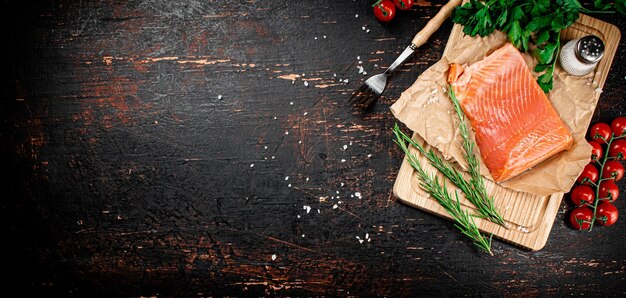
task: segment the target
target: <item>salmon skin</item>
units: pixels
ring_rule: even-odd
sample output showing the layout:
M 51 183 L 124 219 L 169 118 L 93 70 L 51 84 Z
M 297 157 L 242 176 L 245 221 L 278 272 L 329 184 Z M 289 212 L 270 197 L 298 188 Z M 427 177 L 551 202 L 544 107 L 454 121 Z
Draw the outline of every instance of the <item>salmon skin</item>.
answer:
M 482 60 L 466 67 L 456 64 L 452 65 L 447 78 L 475 132 L 476 141 L 481 153 L 483 161 L 496 182 L 501 182 L 514 177 L 547 159 L 559 152 L 570 148 L 573 143 L 573 138 L 547 97 L 533 77 L 520 52 L 511 44 L 506 44 Z

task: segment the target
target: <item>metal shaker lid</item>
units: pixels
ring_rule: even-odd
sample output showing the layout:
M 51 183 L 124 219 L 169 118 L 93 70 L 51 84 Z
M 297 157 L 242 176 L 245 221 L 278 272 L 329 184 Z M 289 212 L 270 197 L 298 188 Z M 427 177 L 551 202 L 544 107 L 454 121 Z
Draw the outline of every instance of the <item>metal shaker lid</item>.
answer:
M 588 64 L 596 63 L 598 61 L 602 58 L 605 50 L 604 42 L 598 37 L 594 35 L 589 35 L 582 38 L 580 38 L 576 44 L 575 51 L 576 57 L 582 62 Z

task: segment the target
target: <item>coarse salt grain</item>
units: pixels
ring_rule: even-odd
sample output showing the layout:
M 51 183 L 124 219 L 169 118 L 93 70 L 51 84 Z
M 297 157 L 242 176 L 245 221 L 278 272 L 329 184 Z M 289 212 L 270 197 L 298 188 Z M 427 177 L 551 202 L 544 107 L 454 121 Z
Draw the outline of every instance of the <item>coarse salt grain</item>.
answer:
M 355 14 L 355 18 L 358 18 L 359 16 L 359 14 Z
M 305 181 L 309 181 L 309 180 L 308 176 L 305 180 Z
M 362 197 L 360 192 L 355 192 L 354 194 L 357 198 L 361 199 L 361 197 Z
M 352 146 L 353 144 L 352 140 L 351 142 L 350 140 L 349 145 Z
M 275 159 L 275 156 L 271 156 L 271 159 Z
M 277 257 L 276 254 L 272 254 L 271 257 L 272 261 L 276 260 Z
M 325 39 L 328 37 L 325 35 L 322 37 Z
M 266 146 L 264 146 L 264 149 L 267 150 L 269 148 Z
M 253 166 L 254 168 L 254 164 L 250 164 L 251 169 Z
M 370 29 L 368 29 L 367 28 L 366 33 L 369 33 L 370 31 Z
M 217 99 L 218 97 L 218 100 L 221 100 L 223 96 L 222 95 L 218 95 Z
M 336 205 L 335 203 L 333 206 L 333 209 L 337 209 L 338 207 L 337 203 Z
M 347 145 L 343 145 L 342 149 L 343 147 L 343 150 L 345 150 L 349 147 Z
M 304 205 L 303 207 L 304 211 L 305 209 L 307 214 L 310 213 L 311 209 L 311 207 L 307 205 Z
M 302 236 L 303 239 L 305 236 L 305 234 L 300 235 Z
M 344 163 L 347 161 L 345 159 L 341 159 L 341 162 Z
M 307 87 L 309 86 L 309 83 L 306 81 L 304 81 L 304 86 Z
M 349 79 L 344 79 L 344 81 L 343 79 L 344 83 L 348 83 L 349 81 Z
M 336 77 L 337 76 L 336 73 L 333 73 L 333 77 Z
M 345 184 L 343 182 L 340 183 L 340 184 L 342 188 Z
M 319 38 L 315 37 L 313 38 L 316 40 Z
M 362 239 L 360 239 L 358 240 L 361 245 L 364 241 L 363 239 Z
M 364 26 L 362 26 L 362 30 L 365 31 L 366 29 L 366 27 Z
M 367 71 L 366 73 L 364 70 L 363 75 L 367 75 Z
M 287 131 L 285 131 L 285 135 L 288 135 L 290 133 Z
M 285 181 L 289 180 L 289 176 L 287 176 L 283 179 L 285 179 Z
M 357 60 L 360 60 L 360 56 L 357 56 Z
M 294 105 L 294 103 L 292 102 L 290 102 L 290 105 Z
M 292 185 L 290 184 L 288 184 L 288 186 L 290 189 Z
M 305 117 L 308 113 L 309 112 L 304 112 L 303 114 Z
M 301 215 L 297 215 L 297 218 L 301 218 Z
M 367 156 L 369 159 L 372 155 L 373 154 L 368 154 Z

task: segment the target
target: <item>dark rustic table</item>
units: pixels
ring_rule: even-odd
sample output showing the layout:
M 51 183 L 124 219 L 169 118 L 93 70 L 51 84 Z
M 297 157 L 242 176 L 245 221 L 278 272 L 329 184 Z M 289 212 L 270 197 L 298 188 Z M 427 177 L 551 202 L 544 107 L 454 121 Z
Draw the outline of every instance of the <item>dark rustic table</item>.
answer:
M 423 2 L 384 26 L 374 19 L 368 1 L 28 1 L 20 5 L 1 3 L 5 17 L 4 74 L 0 111 L 2 115 L 1 134 L 5 192 L 2 196 L 3 231 L 10 287 L 26 294 L 129 296 L 315 295 L 408 296 L 419 294 L 533 296 L 591 294 L 625 295 L 625 219 L 610 228 L 598 228 L 589 233 L 573 231 L 563 219 L 570 206 L 563 202 L 545 249 L 532 253 L 495 240 L 493 258 L 476 250 L 449 222 L 396 202 L 390 192 L 403 156 L 393 143 L 390 131 L 395 121 L 388 108 L 422 71 L 439 59 L 452 26 L 448 21 L 391 82 L 385 97 L 364 117 L 336 110 L 366 77 L 358 72 L 359 65 L 369 74 L 380 72 L 403 50 L 413 36 L 437 12 L 443 1 Z M 626 41 L 623 37 L 593 121 L 608 121 L 625 113 Z M 599 17 L 624 28 L 626 19 L 609 14 Z M 623 198 L 616 206 L 626 211 Z M 625 191 L 625 179 L 618 184 Z

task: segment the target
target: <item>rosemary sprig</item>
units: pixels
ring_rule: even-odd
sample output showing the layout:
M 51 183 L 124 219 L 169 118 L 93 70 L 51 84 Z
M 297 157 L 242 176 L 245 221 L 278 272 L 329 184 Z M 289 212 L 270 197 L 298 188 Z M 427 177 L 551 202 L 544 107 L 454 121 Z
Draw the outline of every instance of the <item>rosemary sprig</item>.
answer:
M 465 235 L 469 237 L 478 248 L 492 255 L 491 248 L 491 242 L 492 236 L 488 238 L 481 234 L 472 216 L 468 212 L 461 209 L 461 205 L 456 191 L 454 192 L 455 198 L 453 199 L 447 189 L 445 182 L 441 184 L 435 175 L 429 175 L 421 166 L 415 155 L 411 154 L 408 147 L 403 138 L 397 124 L 394 129 L 394 133 L 396 137 L 394 141 L 404 152 L 410 165 L 416 170 L 420 181 L 420 186 L 428 193 L 435 198 L 438 202 L 455 221 L 454 226 L 458 229 Z
M 462 146 L 465 152 L 465 158 L 468 164 L 468 170 L 471 177 L 469 183 L 473 190 L 469 196 L 466 192 L 466 197 L 477 207 L 480 214 L 483 215 L 490 220 L 508 229 L 508 226 L 495 207 L 493 198 L 488 196 L 484 182 L 484 181 L 480 173 L 480 167 L 479 162 L 474 153 L 474 142 L 470 139 L 468 130 L 463 112 L 453 90 L 452 86 L 448 86 L 448 93 L 454 107 L 457 116 L 459 120 L 459 127 L 462 138 Z

